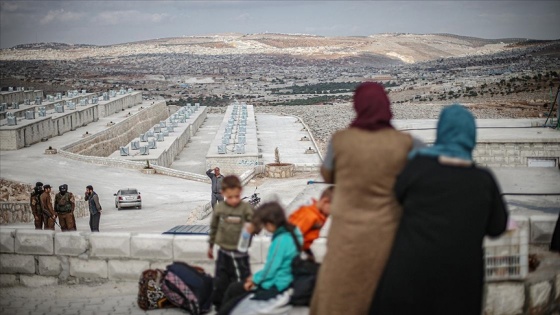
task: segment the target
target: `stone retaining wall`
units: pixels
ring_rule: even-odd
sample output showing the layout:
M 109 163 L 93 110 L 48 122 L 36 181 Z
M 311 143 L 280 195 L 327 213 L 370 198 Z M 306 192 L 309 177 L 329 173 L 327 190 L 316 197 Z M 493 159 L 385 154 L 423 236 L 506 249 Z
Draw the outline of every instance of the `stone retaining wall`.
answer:
M 295 166 L 294 164 L 284 163 L 273 163 L 265 165 L 265 174 L 264 172 L 265 177 L 274 178 L 286 178 L 293 177 L 293 175 L 295 170 Z
M 81 155 L 98 156 L 106 157 L 118 150 L 120 146 L 124 146 L 140 134 L 144 132 L 157 123 L 165 119 L 169 116 L 165 101 L 161 101 L 157 103 L 137 112 L 127 119 L 116 124 L 114 126 L 94 135 L 71 144 L 62 148 L 63 150 Z
M 133 154 L 129 156 L 121 157 L 119 152 L 114 152 L 111 157 L 125 160 L 140 161 L 144 162 L 149 161 L 151 166 L 157 165 L 167 167 L 171 166 L 175 159 L 185 147 L 191 138 L 196 132 L 205 120 L 207 116 L 207 107 L 200 107 L 190 118 L 185 124 L 174 129 L 175 134 L 179 133 L 178 135 L 171 137 L 166 137 L 164 142 L 158 144 L 158 148 L 155 150 L 151 150 L 148 155 Z M 132 140 L 140 140 L 139 138 L 135 138 Z M 172 139 L 171 143 L 168 142 Z
M 227 155 L 220 155 L 222 156 L 214 155 L 206 155 L 206 169 L 212 168 L 218 164 L 223 173 L 227 174 L 236 175 L 240 175 L 249 170 L 251 170 L 255 167 L 259 165 L 259 154 L 231 154 Z
M 34 286 L 44 286 L 104 279 L 136 282 L 143 270 L 150 268 L 164 268 L 173 261 L 181 261 L 202 266 L 212 274 L 214 267 L 214 262 L 206 258 L 208 236 L 192 235 L 174 235 L 119 233 L 63 232 L 2 228 L 0 232 L 0 285 L 5 286 L 17 285 Z M 549 314 L 560 302 L 560 270 L 553 275 L 532 283 L 510 282 L 486 283 L 484 311 L 484 315 L 513 314 Z M 253 270 L 258 270 L 264 264 L 270 243 L 270 238 L 266 236 L 256 236 L 253 241 L 249 253 Z M 318 261 L 322 261 L 326 250 L 326 238 L 320 238 L 314 242 L 312 247 Z
M 58 232 L 53 231 L 3 228 L 0 233 L 0 285 L 7 285 L 32 283 L 39 284 L 54 284 L 85 279 L 103 279 L 137 281 L 142 271 L 149 268 L 162 268 L 174 261 L 183 261 L 203 266 L 207 271 L 212 272 L 214 262 L 206 258 L 208 236 L 194 235 L 171 235 L 124 233 Z M 253 240 L 250 252 L 252 265 L 257 266 L 263 264 L 270 242 L 270 237 L 258 237 Z
M 473 153 L 474 160 L 482 166 L 491 167 L 528 167 L 528 158 L 556 158 L 557 162 L 560 157 L 560 132 L 558 142 L 538 142 L 534 141 L 530 142 L 478 142 Z
M 0 202 L 0 224 L 23 223 L 29 222 L 33 222 L 34 219 L 29 202 Z M 77 200 L 74 214 L 77 219 L 82 217 L 89 216 L 89 211 L 88 206 L 86 201 L 81 200 Z

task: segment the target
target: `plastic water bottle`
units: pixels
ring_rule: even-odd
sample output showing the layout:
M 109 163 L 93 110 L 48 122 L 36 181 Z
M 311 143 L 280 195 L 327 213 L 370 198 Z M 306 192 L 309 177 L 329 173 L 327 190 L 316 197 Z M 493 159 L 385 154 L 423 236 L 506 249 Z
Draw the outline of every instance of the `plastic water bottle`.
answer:
M 251 238 L 251 234 L 249 231 L 250 224 L 244 224 L 246 225 L 242 228 L 237 248 L 239 252 L 247 252 L 248 250 Z

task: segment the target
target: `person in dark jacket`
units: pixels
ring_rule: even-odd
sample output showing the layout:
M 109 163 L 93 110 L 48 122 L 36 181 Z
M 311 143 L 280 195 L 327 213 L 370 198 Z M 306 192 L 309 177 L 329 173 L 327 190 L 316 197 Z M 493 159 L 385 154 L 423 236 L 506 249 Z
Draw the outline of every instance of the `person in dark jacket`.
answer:
M 54 211 L 53 204 L 51 196 L 51 186 L 47 184 L 43 186 L 43 191 L 40 196 L 40 202 L 43 215 L 44 227 L 45 230 L 55 230 L 55 223 L 57 216 L 56 212 Z
M 102 212 L 102 208 L 100 204 L 98 195 L 95 192 L 92 186 L 88 185 L 86 188 L 85 199 L 88 203 L 90 214 L 90 219 L 89 223 L 91 232 L 99 232 L 99 228 L 100 218 Z
M 70 192 L 68 192 L 68 184 L 64 184 L 59 186 L 59 193 L 55 197 L 55 210 L 57 214 L 59 220 L 59 224 L 62 231 L 76 231 L 76 224 L 74 214 L 75 206 L 75 202 L 74 195 Z
M 211 197 L 211 204 L 213 211 L 215 208 L 215 206 L 218 201 L 223 203 L 224 199 L 224 198 L 221 193 L 221 184 L 224 177 L 220 172 L 220 168 L 219 167 L 215 167 L 212 171 L 212 169 L 208 169 L 206 173 L 206 174 L 211 180 L 212 185 L 211 190 L 212 188 Z
M 46 222 L 44 217 L 42 208 L 40 200 L 40 197 L 43 191 L 43 183 L 37 182 L 30 196 L 30 205 L 34 218 L 34 225 L 36 230 L 42 230 L 44 225 L 46 228 Z
M 496 181 L 490 171 L 475 166 L 472 159 L 472 152 L 476 143 L 476 129 L 474 117 L 468 110 L 458 104 L 443 109 L 438 123 L 436 143 L 431 147 L 412 151 L 409 156 L 410 161 L 398 178 L 394 188 L 398 200 L 403 206 L 403 213 L 391 253 L 370 309 L 370 314 L 466 314 L 481 314 L 482 302 L 484 278 L 483 241 L 485 235 L 496 237 L 504 232 L 507 225 L 508 213 Z

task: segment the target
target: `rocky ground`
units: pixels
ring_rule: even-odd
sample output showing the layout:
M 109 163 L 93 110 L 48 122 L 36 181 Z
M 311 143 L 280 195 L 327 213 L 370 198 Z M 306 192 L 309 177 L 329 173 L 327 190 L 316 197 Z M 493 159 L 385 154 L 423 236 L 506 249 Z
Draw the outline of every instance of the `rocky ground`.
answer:
M 0 178 L 0 201 L 25 201 L 29 200 L 29 196 L 31 192 L 33 187 L 30 185 L 20 183 Z

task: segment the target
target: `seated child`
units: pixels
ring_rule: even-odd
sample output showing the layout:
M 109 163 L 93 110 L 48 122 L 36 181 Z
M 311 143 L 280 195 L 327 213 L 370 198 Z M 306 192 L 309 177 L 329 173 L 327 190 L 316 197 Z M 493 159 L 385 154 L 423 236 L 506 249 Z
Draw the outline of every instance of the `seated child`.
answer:
M 273 234 L 264 268 L 242 282 L 234 283 L 229 287 L 224 297 L 223 307 L 218 314 L 241 314 L 245 315 L 277 313 L 281 310 L 288 310 L 292 307 L 288 304 L 290 297 L 288 289 L 293 281 L 292 262 L 299 253 L 296 239 L 300 247 L 303 239 L 299 229 L 288 222 L 283 209 L 277 202 L 270 202 L 262 205 L 255 211 L 253 222 L 256 230 L 262 227 Z
M 319 237 L 320 231 L 330 214 L 330 210 L 331 202 L 334 190 L 334 186 L 330 186 L 323 191 L 318 201 L 314 200 L 311 205 L 301 207 L 290 215 L 289 222 L 299 228 L 303 235 L 304 240 L 303 249 L 308 256 L 308 259 L 315 260 L 310 248 L 313 241 Z
M 233 175 L 224 177 L 221 186 L 221 192 L 225 199 L 225 201 L 218 204 L 213 211 L 210 227 L 210 233 L 208 255 L 209 259 L 214 259 L 213 250 L 214 243 L 219 246 L 218 254 L 215 271 L 213 303 L 218 310 L 219 308 L 225 291 L 232 282 L 245 281 L 251 274 L 248 253 L 238 251 L 238 243 L 242 229 L 246 223 L 251 222 L 253 214 L 253 210 L 252 206 L 241 200 L 242 187 L 239 178 Z

